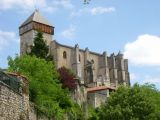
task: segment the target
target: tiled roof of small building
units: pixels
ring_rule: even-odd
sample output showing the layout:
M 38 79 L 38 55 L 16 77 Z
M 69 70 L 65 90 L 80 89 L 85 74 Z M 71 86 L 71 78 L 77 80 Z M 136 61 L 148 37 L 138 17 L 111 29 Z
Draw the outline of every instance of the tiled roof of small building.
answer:
M 115 90 L 115 88 L 106 86 L 99 86 L 97 87 L 87 88 L 87 92 L 93 92 L 105 90 L 109 89 L 114 90 Z

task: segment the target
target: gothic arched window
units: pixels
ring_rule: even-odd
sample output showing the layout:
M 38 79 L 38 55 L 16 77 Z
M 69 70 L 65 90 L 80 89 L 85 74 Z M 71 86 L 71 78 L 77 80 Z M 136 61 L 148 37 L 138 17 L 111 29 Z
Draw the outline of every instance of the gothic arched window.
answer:
M 81 57 L 79 53 L 79 63 L 81 61 Z
M 67 58 L 67 54 L 65 50 L 63 53 L 63 58 L 66 59 Z

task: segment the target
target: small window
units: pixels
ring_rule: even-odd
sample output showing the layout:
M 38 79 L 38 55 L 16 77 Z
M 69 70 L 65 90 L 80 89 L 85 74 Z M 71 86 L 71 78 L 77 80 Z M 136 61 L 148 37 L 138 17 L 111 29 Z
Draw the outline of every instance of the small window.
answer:
M 67 54 L 65 50 L 63 53 L 63 58 L 66 59 L 67 58 Z
M 92 58 L 91 63 L 94 64 L 94 60 Z
M 81 57 L 79 53 L 79 63 L 81 61 Z

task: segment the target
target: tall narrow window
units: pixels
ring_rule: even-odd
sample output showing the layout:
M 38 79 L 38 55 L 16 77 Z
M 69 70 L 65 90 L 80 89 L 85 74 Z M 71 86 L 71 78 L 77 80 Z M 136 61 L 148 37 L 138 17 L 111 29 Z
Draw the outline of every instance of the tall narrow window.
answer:
M 63 58 L 66 59 L 67 58 L 67 54 L 65 50 L 63 53 Z
M 81 57 L 79 53 L 79 63 L 81 61 Z

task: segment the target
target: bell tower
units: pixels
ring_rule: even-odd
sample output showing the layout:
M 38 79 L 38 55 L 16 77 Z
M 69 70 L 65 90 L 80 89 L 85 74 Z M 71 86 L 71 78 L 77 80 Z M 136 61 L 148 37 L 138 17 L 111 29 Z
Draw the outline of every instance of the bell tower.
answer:
M 37 10 L 35 10 L 27 20 L 19 27 L 20 43 L 20 54 L 22 55 L 27 53 L 25 52 L 30 52 L 30 46 L 34 45 L 33 44 L 34 39 L 37 31 L 39 31 L 43 32 L 43 37 L 47 44 L 48 45 L 50 45 L 50 43 L 52 40 L 52 35 L 54 35 L 54 27 L 42 16 L 41 15 L 39 11 Z

